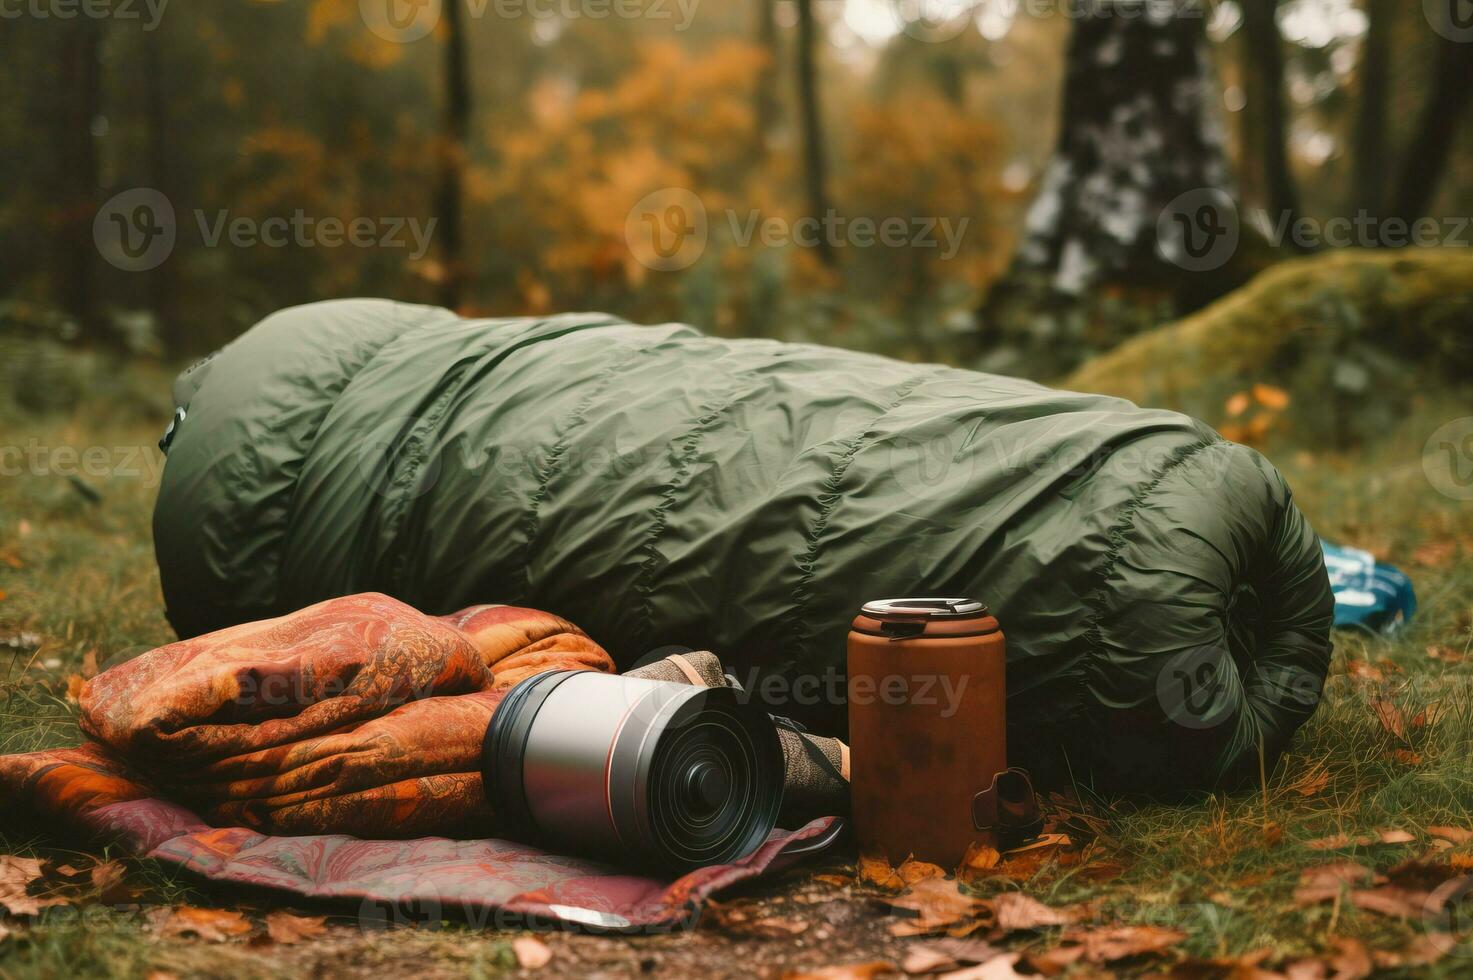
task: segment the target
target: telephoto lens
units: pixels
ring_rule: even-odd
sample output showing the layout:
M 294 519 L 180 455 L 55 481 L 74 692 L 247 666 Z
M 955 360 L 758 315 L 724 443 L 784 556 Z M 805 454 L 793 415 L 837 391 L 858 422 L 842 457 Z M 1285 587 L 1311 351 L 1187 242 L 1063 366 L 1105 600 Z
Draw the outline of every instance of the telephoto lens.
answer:
M 488 799 L 507 836 L 640 869 L 681 873 L 708 865 L 729 863 L 751 854 L 772 832 L 782 800 L 785 760 L 775 725 L 760 709 L 740 701 L 730 688 L 707 688 L 583 670 L 540 673 L 512 687 L 495 712 L 483 745 L 483 777 Z

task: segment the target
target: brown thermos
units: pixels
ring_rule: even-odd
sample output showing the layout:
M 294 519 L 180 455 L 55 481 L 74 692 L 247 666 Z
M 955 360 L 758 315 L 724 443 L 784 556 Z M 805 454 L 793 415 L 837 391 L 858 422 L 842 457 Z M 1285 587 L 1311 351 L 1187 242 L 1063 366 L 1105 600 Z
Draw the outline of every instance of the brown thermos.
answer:
M 883 853 L 895 864 L 910 856 L 951 868 L 960 863 L 974 839 L 997 846 L 999 793 L 1017 795 L 1021 790 L 1006 783 L 1026 776 L 1008 774 L 1006 744 L 1005 639 L 998 623 L 982 603 L 966 599 L 919 598 L 878 600 L 864 605 L 848 636 L 848 708 L 851 761 L 852 824 L 860 846 L 866 853 Z

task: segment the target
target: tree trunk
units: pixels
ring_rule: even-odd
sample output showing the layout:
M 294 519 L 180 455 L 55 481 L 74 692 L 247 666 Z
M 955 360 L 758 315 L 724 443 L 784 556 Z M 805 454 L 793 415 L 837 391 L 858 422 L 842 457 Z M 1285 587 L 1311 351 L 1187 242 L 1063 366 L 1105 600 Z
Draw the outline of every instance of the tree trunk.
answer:
M 817 27 L 814 20 L 811 0 L 796 0 L 798 17 L 797 58 L 797 86 L 803 132 L 804 182 L 809 215 L 822 223 L 831 210 L 827 194 L 826 153 L 817 86 L 816 65 Z M 826 234 L 819 233 L 817 247 L 818 255 L 825 265 L 834 266 L 836 257 Z
M 1266 262 L 1261 242 L 1239 234 L 1237 198 L 1225 152 L 1202 8 L 1118 1 L 1085 6 L 1094 13 L 1075 22 L 1066 55 L 1059 138 L 1028 212 L 1011 268 L 989 291 L 979 314 L 977 365 L 986 371 L 1055 377 L 1135 333 L 1198 308 L 1244 282 Z
M 1390 32 L 1395 0 L 1367 0 L 1368 23 L 1359 74 L 1359 100 L 1353 140 L 1352 211 L 1363 209 L 1372 215 L 1379 215 L 1385 204 L 1385 153 L 1388 139 L 1387 106 L 1391 60 Z
M 63 252 L 61 276 L 65 292 L 62 304 L 77 317 L 84 337 L 94 342 L 108 340 L 97 295 L 96 267 L 97 249 L 92 226 L 99 204 L 100 168 L 92 127 L 102 111 L 101 51 L 103 24 L 95 18 L 81 16 L 59 28 L 67 33 L 62 43 L 62 62 L 58 76 L 71 85 L 63 114 L 59 117 L 58 150 L 54 158 L 62 181 L 61 195 L 63 213 L 60 230 Z
M 764 55 L 765 61 L 755 81 L 754 92 L 754 138 L 753 159 L 761 161 L 768 155 L 770 135 L 778 117 L 777 68 L 779 63 L 778 34 L 775 12 L 776 0 L 756 0 L 758 17 L 756 36 L 757 45 Z
M 164 63 L 163 38 L 157 30 L 143 36 L 144 101 L 149 179 L 153 188 L 171 200 L 176 190 L 173 183 L 169 142 L 168 71 Z M 148 273 L 149 304 L 157 320 L 159 341 L 166 353 L 177 356 L 186 348 L 189 338 L 185 335 L 178 302 L 178 279 L 175 270 L 180 259 L 177 242 L 175 253 Z
M 1254 156 L 1244 147 L 1244 170 L 1259 169 L 1266 207 L 1274 224 L 1286 219 L 1292 224 L 1300 215 L 1300 200 L 1289 160 L 1286 131 L 1287 125 L 1284 97 L 1284 64 L 1281 38 L 1276 21 L 1277 0 L 1243 0 L 1244 33 L 1243 42 L 1245 89 L 1248 98 L 1244 113 L 1256 117 L 1257 135 L 1261 141 Z
M 1169 281 L 1180 277 L 1181 269 L 1169 266 L 1157 253 L 1157 220 L 1172 202 L 1187 192 L 1216 191 L 1233 196 L 1219 121 L 1210 114 L 1215 86 L 1210 77 L 1203 16 L 1156 12 L 1159 5 L 1135 6 L 1131 15 L 1105 8 L 1102 13 L 1077 20 L 1067 52 L 1060 136 L 1026 220 L 1014 267 L 1046 275 L 1054 289 L 1074 296 L 1108 280 Z
M 462 182 L 469 137 L 471 107 L 462 0 L 446 0 L 443 11 L 446 34 L 446 50 L 444 64 L 444 87 L 445 109 L 441 142 L 440 178 L 435 211 L 438 218 L 437 233 L 443 267 L 439 299 L 440 305 L 457 310 L 462 302 L 465 270 L 463 250 L 463 227 L 461 219 Z
M 1459 124 L 1465 122 L 1473 100 L 1473 44 L 1444 38 L 1439 47 L 1438 63 L 1430 89 L 1431 94 L 1424 106 L 1412 139 L 1405 152 L 1392 207 L 1392 214 L 1410 222 L 1427 214 L 1447 165 Z

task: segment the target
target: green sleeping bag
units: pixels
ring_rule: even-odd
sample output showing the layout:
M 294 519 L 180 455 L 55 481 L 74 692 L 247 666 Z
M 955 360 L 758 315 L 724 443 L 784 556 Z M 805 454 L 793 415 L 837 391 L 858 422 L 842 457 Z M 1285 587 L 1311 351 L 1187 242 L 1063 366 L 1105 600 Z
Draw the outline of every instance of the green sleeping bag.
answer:
M 1317 705 L 1329 661 L 1332 597 L 1317 540 L 1279 473 L 1254 450 L 1225 441 L 1201 421 L 1112 398 L 1056 391 L 1025 381 L 817 346 L 706 337 L 688 325 L 635 326 L 601 314 L 468 321 L 444 309 L 350 299 L 280 311 L 181 376 L 155 521 L 157 555 L 170 619 L 182 637 L 288 611 L 333 596 L 376 589 L 435 614 L 482 602 L 518 603 L 553 611 L 581 625 L 625 666 L 664 643 L 714 650 L 740 681 L 778 711 L 825 733 L 843 733 L 842 675 L 847 627 L 864 599 L 910 595 L 962 595 L 986 601 L 1007 633 L 1009 756 L 1046 779 L 1067 777 L 1102 788 L 1168 794 L 1236 783 L 1271 762 Z

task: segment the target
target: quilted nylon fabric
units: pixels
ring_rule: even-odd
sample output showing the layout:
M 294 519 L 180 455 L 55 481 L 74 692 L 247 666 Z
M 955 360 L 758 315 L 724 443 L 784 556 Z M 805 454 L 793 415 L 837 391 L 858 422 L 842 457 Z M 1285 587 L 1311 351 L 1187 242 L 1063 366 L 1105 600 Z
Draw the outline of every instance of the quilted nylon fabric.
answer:
M 179 379 L 174 395 L 186 414 L 171 443 L 154 522 L 158 557 L 171 620 L 183 636 L 284 612 L 332 596 L 375 590 L 436 613 L 486 597 L 551 610 L 578 622 L 624 666 L 664 643 L 714 650 L 745 687 L 817 732 L 843 735 L 843 639 L 858 603 L 870 597 L 923 594 L 974 595 L 991 605 L 1008 637 L 1010 751 L 1014 762 L 1115 788 L 1166 793 L 1232 783 L 1270 762 L 1316 705 L 1328 664 L 1332 600 L 1318 543 L 1281 477 L 1265 459 L 1186 416 L 1012 379 L 810 345 L 706 337 L 687 325 L 634 326 L 597 313 L 535 319 L 463 320 L 447 310 L 352 299 L 282 310 Z

